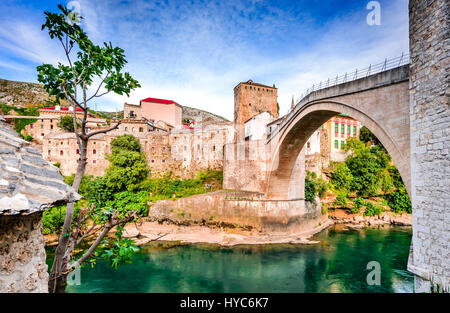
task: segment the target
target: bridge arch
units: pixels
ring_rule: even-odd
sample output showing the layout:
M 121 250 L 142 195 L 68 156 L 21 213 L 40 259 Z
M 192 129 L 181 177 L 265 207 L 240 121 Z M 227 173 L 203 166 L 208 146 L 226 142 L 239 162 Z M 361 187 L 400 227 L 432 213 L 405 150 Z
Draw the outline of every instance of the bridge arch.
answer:
M 334 116 L 340 114 L 344 114 L 352 117 L 358 120 L 371 131 L 380 141 L 391 156 L 398 169 L 408 191 L 410 194 L 410 179 L 409 150 L 405 151 L 392 135 L 393 130 L 385 127 L 392 124 L 386 123 L 389 117 L 383 120 L 379 120 L 352 104 L 329 100 L 309 102 L 296 111 L 289 121 L 272 140 L 273 151 L 267 188 L 267 197 L 271 199 L 281 199 L 286 200 L 290 199 L 289 190 L 291 180 L 297 157 L 311 135 L 322 125 Z

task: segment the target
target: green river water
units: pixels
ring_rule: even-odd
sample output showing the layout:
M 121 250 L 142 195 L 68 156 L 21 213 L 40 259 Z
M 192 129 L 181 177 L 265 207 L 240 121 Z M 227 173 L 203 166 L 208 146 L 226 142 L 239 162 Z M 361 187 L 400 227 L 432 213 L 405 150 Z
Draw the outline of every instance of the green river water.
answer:
M 352 230 L 341 230 L 333 226 L 323 231 L 312 238 L 321 242 L 314 245 L 273 245 L 224 247 L 202 244 L 176 245 L 167 245 L 163 242 L 145 246 L 135 255 L 132 264 L 123 265 L 117 270 L 112 269 L 108 262 L 98 262 L 94 268 L 86 266 L 81 269 L 80 284 L 68 286 L 68 292 L 192 292 L 311 292 L 315 293 L 332 292 L 413 292 L 413 275 L 406 270 L 411 238 L 411 228 L 403 227 L 388 227 L 376 229 Z M 370 271 L 365 268 L 370 261 L 378 261 L 381 266 L 381 286 L 368 286 L 366 278 Z

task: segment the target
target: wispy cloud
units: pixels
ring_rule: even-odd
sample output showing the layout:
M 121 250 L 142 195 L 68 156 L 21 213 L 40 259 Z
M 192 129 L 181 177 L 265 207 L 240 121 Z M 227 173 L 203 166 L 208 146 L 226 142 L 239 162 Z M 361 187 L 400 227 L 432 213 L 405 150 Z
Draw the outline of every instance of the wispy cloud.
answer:
M 289 107 L 292 95 L 297 96 L 312 83 L 357 67 L 363 67 L 408 50 L 408 23 L 407 0 L 382 1 L 382 26 L 370 27 L 366 24 L 366 1 L 292 1 L 279 2 L 247 0 L 213 1 L 133 1 L 79 0 L 82 14 L 85 18 L 83 25 L 95 42 L 109 41 L 125 49 L 128 60 L 127 70 L 141 82 L 142 88 L 133 92 L 129 99 L 112 94 L 97 103 L 98 108 L 111 110 L 122 107 L 124 101 L 137 102 L 142 98 L 150 96 L 173 99 L 182 104 L 208 110 L 231 119 L 233 115 L 233 87 L 238 83 L 249 79 L 270 85 L 275 83 L 279 89 L 279 101 L 283 113 Z M 42 10 L 34 11 L 32 18 L 23 20 L 18 16 L 13 16 L 3 22 L 0 31 L 0 61 L 2 55 L 13 54 L 27 61 L 53 63 L 57 60 L 63 60 L 58 47 L 48 39 L 46 33 L 39 31 L 43 16 Z M 6 71 L 0 62 L 0 74 Z

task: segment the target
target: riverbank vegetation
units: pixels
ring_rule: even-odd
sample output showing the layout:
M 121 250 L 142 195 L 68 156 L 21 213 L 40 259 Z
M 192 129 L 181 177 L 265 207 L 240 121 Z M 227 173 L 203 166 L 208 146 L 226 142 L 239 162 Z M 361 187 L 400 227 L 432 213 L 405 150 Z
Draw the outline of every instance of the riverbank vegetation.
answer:
M 95 177 L 88 175 L 83 177 L 78 192 L 85 198 L 76 204 L 74 210 L 74 222 L 81 208 L 91 206 L 98 208 L 106 208 L 121 212 L 136 212 L 138 217 L 148 216 L 148 203 L 160 200 L 179 198 L 203 193 L 222 188 L 223 172 L 216 170 L 199 171 L 196 178 L 182 180 L 176 177 L 170 172 L 161 177 L 152 177 L 151 169 L 147 168 L 147 162 L 143 153 L 138 139 L 131 135 L 123 135 L 111 140 L 112 153 L 106 156 L 111 163 L 104 176 Z M 64 222 L 65 206 L 58 206 L 45 211 L 43 216 L 44 234 L 59 233 Z M 64 177 L 65 182 L 72 186 L 75 175 Z
M 314 173 L 307 173 L 305 184 L 305 197 L 307 201 L 312 201 L 317 196 L 322 199 L 330 196 L 334 199 L 332 203 L 323 203 L 329 210 L 338 209 L 346 209 L 349 213 L 356 214 L 362 212 L 366 216 L 380 215 L 386 208 L 395 213 L 411 213 L 412 209 L 410 200 L 405 186 L 396 167 L 393 163 L 390 156 L 379 141 L 367 128 L 363 127 L 361 131 L 361 140 L 354 138 L 349 138 L 344 147 L 348 155 L 345 161 L 338 163 L 330 162 L 330 167 L 327 171 L 327 180 L 319 177 Z

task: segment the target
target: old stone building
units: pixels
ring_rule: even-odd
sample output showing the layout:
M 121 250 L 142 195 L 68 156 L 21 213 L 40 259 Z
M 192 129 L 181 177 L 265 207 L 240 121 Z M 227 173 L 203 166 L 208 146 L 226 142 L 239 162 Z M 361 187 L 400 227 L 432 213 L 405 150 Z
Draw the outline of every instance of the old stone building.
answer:
M 39 144 L 43 143 L 45 137 L 53 134 L 66 132 L 58 126 L 59 121 L 61 116 L 73 116 L 73 107 L 67 107 L 55 106 L 53 107 L 48 107 L 39 109 L 39 116 L 36 122 L 30 124 L 25 127 L 25 133 L 31 135 L 35 141 Z M 99 127 L 107 121 L 104 119 L 98 118 L 90 113 L 88 115 L 88 122 L 87 127 L 91 129 Z M 83 110 L 80 108 L 76 108 L 76 115 L 79 119 L 83 117 Z
M 13 129 L 0 118 L 0 260 L 0 293 L 5 292 L 9 293 L 20 292 L 48 292 L 48 278 L 44 238 L 42 232 L 42 211 L 56 204 L 79 200 L 80 196 L 74 192 L 72 188 L 64 183 L 58 169 L 42 159 L 40 152 L 30 147 L 29 143 L 19 138 Z
M 235 132 L 232 122 L 217 122 L 207 121 L 195 127 L 175 128 L 163 121 L 152 122 L 144 118 L 124 119 L 117 129 L 106 134 L 102 134 L 92 137 L 88 145 L 86 175 L 103 176 L 110 163 L 105 158 L 111 151 L 111 141 L 116 137 L 127 134 L 132 135 L 138 139 L 145 154 L 150 169 L 153 176 L 160 176 L 170 172 L 176 176 L 183 178 L 195 177 L 198 170 L 215 169 L 223 169 L 223 146 L 235 140 Z M 61 173 L 68 176 L 75 173 L 79 156 L 79 150 L 74 133 L 55 132 L 44 137 L 42 148 L 43 155 L 50 163 L 59 163 Z
M 277 97 L 277 88 L 264 85 L 263 84 L 255 83 L 251 80 L 239 83 L 234 89 L 234 120 L 235 126 L 239 134 L 237 139 L 242 140 L 244 137 L 244 124 L 253 117 L 264 112 L 269 112 L 272 116 L 276 118 L 278 117 Z

